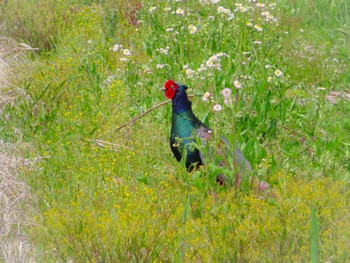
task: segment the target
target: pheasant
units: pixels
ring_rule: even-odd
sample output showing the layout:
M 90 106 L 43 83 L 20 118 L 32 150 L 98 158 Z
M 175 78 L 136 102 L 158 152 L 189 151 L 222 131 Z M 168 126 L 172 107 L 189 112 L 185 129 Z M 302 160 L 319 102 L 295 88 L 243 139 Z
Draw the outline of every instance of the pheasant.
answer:
M 162 89 L 165 91 L 165 96 L 172 100 L 172 122 L 170 140 L 170 146 L 173 154 L 179 163 L 184 156 L 186 167 L 189 172 L 201 165 L 204 165 L 204 156 L 194 145 L 196 142 L 196 138 L 200 138 L 203 145 L 206 145 L 206 142 L 212 138 L 212 130 L 199 120 L 193 113 L 191 103 L 188 98 L 186 91 L 188 87 L 168 79 Z M 235 164 L 237 164 L 236 168 L 239 173 L 243 173 L 252 170 L 251 165 L 240 150 L 236 149 L 232 152 L 230 145 L 228 141 L 225 137 L 221 137 L 219 145 L 215 152 L 216 155 L 225 155 L 231 150 L 231 154 L 229 156 L 233 157 Z M 220 185 L 224 185 L 226 181 L 226 177 L 220 174 L 216 176 L 216 180 Z M 220 166 L 225 166 L 229 160 L 222 160 L 217 164 Z M 235 182 L 239 184 L 242 179 L 240 177 L 235 178 Z M 258 187 L 264 190 L 266 186 L 265 184 Z M 209 156 L 212 155 L 212 150 L 209 148 Z M 227 156 L 223 156 L 224 158 L 230 158 Z

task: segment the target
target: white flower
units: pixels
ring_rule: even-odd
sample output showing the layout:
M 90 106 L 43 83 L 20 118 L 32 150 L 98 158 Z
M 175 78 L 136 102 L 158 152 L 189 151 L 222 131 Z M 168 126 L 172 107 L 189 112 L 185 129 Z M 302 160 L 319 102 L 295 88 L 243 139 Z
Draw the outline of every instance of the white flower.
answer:
M 121 45 L 116 44 L 116 45 L 113 46 L 112 50 L 115 52 L 117 52 L 121 46 Z
M 259 45 L 263 43 L 260 41 L 253 41 L 253 43 Z
M 187 77 L 188 76 L 190 78 L 194 75 L 195 71 L 189 68 L 186 70 Z
M 219 60 L 217 56 L 216 55 L 212 55 L 209 59 L 209 61 L 210 61 L 214 62 Z
M 234 14 L 230 14 L 228 18 L 228 22 L 229 21 L 235 18 Z
M 209 92 L 205 92 L 202 98 L 203 101 L 206 102 L 207 102 L 209 98 L 211 95 Z
M 261 26 L 259 25 L 254 25 L 254 29 L 255 29 L 260 32 L 263 30 Z
M 158 8 L 154 6 L 155 7 L 150 7 L 149 10 L 150 13 L 152 13 Z
M 128 59 L 124 57 L 119 59 L 121 60 L 120 61 L 124 62 L 128 61 Z
M 131 54 L 130 50 L 127 49 L 123 49 L 123 54 L 126 56 L 130 56 Z
M 194 25 L 190 24 L 192 25 L 189 25 L 188 29 L 192 35 L 193 34 L 197 31 L 197 29 Z
M 179 8 L 176 10 L 176 14 L 184 15 L 184 10 L 180 8 Z
M 261 8 L 265 7 L 265 4 L 263 3 L 257 3 L 256 6 Z
M 209 59 L 206 63 L 207 66 L 209 67 L 213 67 L 214 65 L 212 61 L 210 60 Z
M 246 24 L 246 26 L 251 27 L 254 25 L 249 21 L 247 21 Z
M 212 3 L 215 4 L 220 2 L 220 0 L 211 0 Z
M 213 110 L 217 112 L 220 112 L 222 110 L 222 106 L 220 104 L 216 104 L 213 106 Z
M 219 13 L 223 13 L 225 9 L 223 6 L 219 6 L 217 10 Z
M 283 72 L 281 70 L 277 69 L 276 69 L 274 73 L 277 77 L 281 77 L 283 74 Z
M 221 92 L 225 99 L 229 98 L 232 92 L 230 88 L 225 88 L 221 91 L 223 92 Z
M 162 64 L 158 64 L 157 63 L 156 68 L 161 69 L 166 65 Z
M 224 9 L 224 11 L 223 12 L 228 15 L 231 14 L 231 10 L 229 9 Z
M 241 83 L 237 80 L 235 81 L 234 82 L 234 86 L 237 88 L 235 89 L 240 89 L 242 87 Z
M 163 54 L 167 55 L 168 53 L 168 49 L 166 48 L 167 49 L 161 48 L 156 50 Z
M 247 12 L 248 10 L 248 8 L 242 6 L 240 7 L 239 8 L 240 12 L 243 13 Z
M 203 65 L 205 64 L 201 64 L 200 68 L 198 68 L 198 72 L 205 71 L 207 68 Z
M 273 79 L 270 75 L 267 80 L 270 84 L 273 80 Z
M 168 28 L 167 27 L 166 32 L 170 32 L 174 30 L 173 28 Z
M 165 7 L 164 10 L 165 11 L 167 12 L 171 10 L 171 7 Z
M 271 65 L 268 64 L 266 65 L 265 66 L 266 69 L 271 68 Z

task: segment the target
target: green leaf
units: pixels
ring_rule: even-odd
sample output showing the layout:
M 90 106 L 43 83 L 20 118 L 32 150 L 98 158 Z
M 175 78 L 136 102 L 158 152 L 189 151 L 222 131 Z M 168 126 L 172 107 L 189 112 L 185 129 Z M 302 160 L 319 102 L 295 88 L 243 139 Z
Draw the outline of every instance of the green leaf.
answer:
M 185 205 L 183 215 L 183 219 L 182 223 L 185 224 L 187 220 L 188 215 L 190 208 L 190 196 L 188 195 L 186 204 Z

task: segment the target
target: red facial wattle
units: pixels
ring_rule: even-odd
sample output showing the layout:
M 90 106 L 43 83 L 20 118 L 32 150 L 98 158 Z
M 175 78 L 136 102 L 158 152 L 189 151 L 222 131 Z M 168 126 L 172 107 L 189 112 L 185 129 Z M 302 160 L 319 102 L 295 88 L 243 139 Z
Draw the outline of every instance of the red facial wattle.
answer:
M 176 88 L 177 90 L 178 86 L 174 81 L 170 80 L 168 80 L 165 84 L 164 86 L 165 90 L 165 94 L 167 98 L 172 99 L 174 98 L 176 93 Z

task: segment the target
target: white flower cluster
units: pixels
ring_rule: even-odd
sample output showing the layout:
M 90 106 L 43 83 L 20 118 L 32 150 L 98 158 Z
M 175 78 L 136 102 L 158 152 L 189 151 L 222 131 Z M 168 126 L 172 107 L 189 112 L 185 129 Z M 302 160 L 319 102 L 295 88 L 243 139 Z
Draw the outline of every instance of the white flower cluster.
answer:
M 112 50 L 115 52 L 121 51 L 121 52 L 125 57 L 120 58 L 120 61 L 124 62 L 128 61 L 128 58 L 127 57 L 131 56 L 131 51 L 128 49 L 123 49 L 123 46 L 119 44 L 115 44 L 111 49 Z

